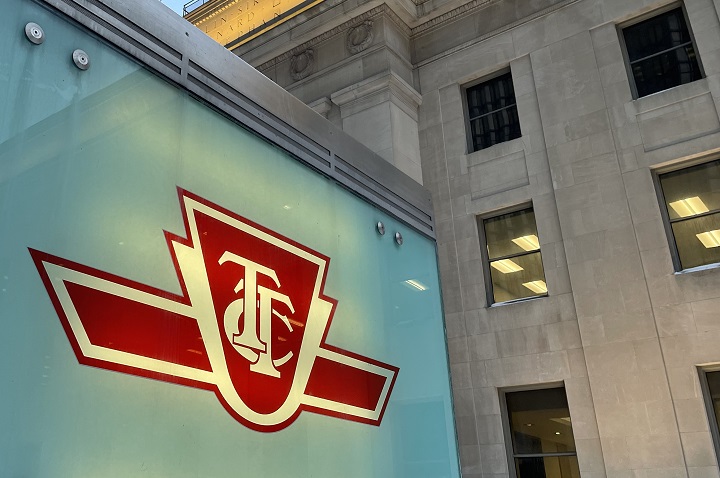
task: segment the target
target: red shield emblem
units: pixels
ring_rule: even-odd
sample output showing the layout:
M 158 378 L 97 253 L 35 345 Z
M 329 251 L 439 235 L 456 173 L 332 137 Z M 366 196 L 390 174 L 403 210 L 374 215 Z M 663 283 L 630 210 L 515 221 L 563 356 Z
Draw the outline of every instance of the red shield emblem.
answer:
M 303 410 L 379 425 L 399 369 L 324 343 L 337 302 L 322 293 L 330 258 L 185 191 L 179 190 L 186 227 L 186 239 L 165 233 L 183 292 L 178 296 L 32 249 L 31 254 L 80 363 L 214 391 L 229 413 L 245 425 L 259 431 L 275 431 L 290 425 Z

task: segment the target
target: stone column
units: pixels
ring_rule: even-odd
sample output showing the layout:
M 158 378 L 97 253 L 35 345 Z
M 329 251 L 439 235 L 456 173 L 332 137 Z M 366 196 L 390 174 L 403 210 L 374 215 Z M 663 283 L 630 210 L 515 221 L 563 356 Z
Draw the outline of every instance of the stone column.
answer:
M 331 94 L 331 101 L 341 108 L 342 129 L 422 185 L 422 174 L 418 130 L 418 108 L 422 101 L 421 95 L 409 84 L 392 71 L 373 76 Z

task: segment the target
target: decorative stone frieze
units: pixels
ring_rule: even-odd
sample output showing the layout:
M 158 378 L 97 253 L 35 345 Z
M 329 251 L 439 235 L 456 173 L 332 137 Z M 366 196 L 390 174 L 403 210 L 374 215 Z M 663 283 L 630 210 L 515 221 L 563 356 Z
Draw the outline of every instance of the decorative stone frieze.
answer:
M 364 50 L 372 43 L 374 36 L 372 28 L 373 28 L 373 20 L 366 20 L 349 30 L 346 39 L 346 44 L 348 51 L 352 54 L 358 53 Z
M 297 81 L 305 78 L 312 73 L 315 65 L 315 54 L 313 49 L 309 48 L 292 56 L 290 63 L 290 73 L 292 78 Z

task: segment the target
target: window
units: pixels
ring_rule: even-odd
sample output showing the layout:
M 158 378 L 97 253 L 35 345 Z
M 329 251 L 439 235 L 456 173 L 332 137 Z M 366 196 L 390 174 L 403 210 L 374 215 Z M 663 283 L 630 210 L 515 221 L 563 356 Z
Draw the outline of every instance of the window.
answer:
M 508 444 L 511 477 L 519 478 L 580 478 L 572 425 L 565 391 L 562 387 L 527 391 L 505 392 L 505 427 Z
M 682 6 L 678 7 L 626 27 L 622 29 L 633 90 L 635 97 L 641 97 L 700 79 L 702 74 L 693 41 Z
M 469 147 L 471 152 L 486 148 L 496 144 L 519 138 L 521 134 L 515 96 L 511 73 L 508 72 L 484 82 L 466 89 L 470 135 Z
M 483 252 L 485 256 L 485 277 L 490 278 L 488 292 L 488 303 L 505 302 L 539 296 L 548 295 L 543 269 L 534 210 L 530 208 L 486 219 L 478 219 L 478 225 L 482 241 L 486 246 Z
M 716 458 L 720 459 L 720 436 L 719 432 L 720 416 L 720 371 L 708 371 L 700 369 L 700 381 L 709 418 L 710 429 L 713 436 L 716 453 Z
M 711 162 L 659 175 L 661 200 L 664 204 L 663 212 L 665 217 L 676 270 L 688 269 L 709 264 L 720 263 L 720 160 Z

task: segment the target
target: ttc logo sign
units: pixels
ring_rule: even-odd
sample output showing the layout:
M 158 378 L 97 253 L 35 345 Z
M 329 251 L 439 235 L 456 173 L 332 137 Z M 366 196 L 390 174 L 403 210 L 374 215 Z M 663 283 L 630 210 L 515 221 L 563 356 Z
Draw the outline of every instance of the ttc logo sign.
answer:
M 30 251 L 79 362 L 84 364 L 214 391 L 221 403 L 234 418 L 254 430 L 269 432 L 287 427 L 304 410 L 379 426 L 399 368 L 329 345 L 325 341 L 337 302 L 322 294 L 329 261 L 327 257 L 188 192 L 179 190 L 186 228 L 186 239 L 165 232 L 182 290 L 179 296 L 36 250 Z

